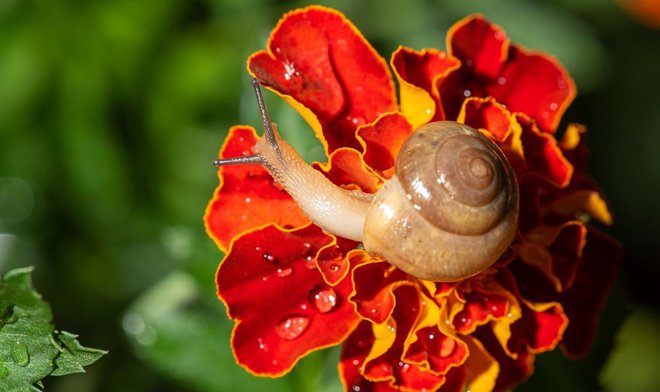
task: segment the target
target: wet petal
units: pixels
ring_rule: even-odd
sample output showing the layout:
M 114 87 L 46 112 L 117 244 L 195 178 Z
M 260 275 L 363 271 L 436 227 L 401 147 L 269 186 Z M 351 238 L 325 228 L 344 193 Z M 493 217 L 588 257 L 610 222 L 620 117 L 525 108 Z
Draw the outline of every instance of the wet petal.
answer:
M 368 193 L 373 193 L 377 191 L 381 183 L 379 177 L 370 169 L 366 165 L 362 158 L 361 153 L 351 148 L 341 148 L 334 151 L 330 156 L 328 162 L 324 164 L 314 163 L 313 166 L 320 171 L 332 182 L 347 189 L 354 189 L 361 190 Z
M 433 120 L 439 120 L 446 119 L 439 101 L 437 86 L 438 80 L 445 78 L 447 74 L 460 66 L 460 62 L 456 59 L 439 50 L 431 49 L 426 49 L 419 51 L 400 46 L 393 54 L 390 62 L 399 83 L 401 111 L 412 125 L 414 129 Z
M 271 223 L 275 223 L 281 226 L 301 226 L 309 222 L 296 203 L 273 179 L 261 165 L 230 165 L 221 167 L 218 172 L 220 183 L 208 205 L 204 218 L 205 227 L 209 235 L 223 251 L 227 249 L 232 238 L 245 231 Z M 252 147 L 256 142 L 258 138 L 254 129 L 246 126 L 237 126 L 230 129 L 228 136 L 219 153 L 220 158 L 238 157 L 252 154 Z
M 326 148 L 327 153 L 343 146 L 359 148 L 354 132 L 359 125 L 370 123 L 383 113 L 397 109 L 394 85 L 386 63 L 353 25 L 340 12 L 319 6 L 312 6 L 286 14 L 271 34 L 267 51 L 261 51 L 251 56 L 248 62 L 248 70 L 264 84 L 289 100 L 310 123 Z
M 498 103 L 494 99 L 490 98 L 470 98 L 465 101 L 458 117 L 457 121 L 470 126 L 475 129 L 486 131 L 489 136 L 494 140 L 498 142 L 504 142 L 511 132 L 515 122 L 510 113 L 504 106 Z
M 555 185 L 559 187 L 564 187 L 568 185 L 571 179 L 573 172 L 573 167 L 563 155 L 557 144 L 556 140 L 551 135 L 542 132 L 536 127 L 534 122 L 522 115 L 518 115 L 517 118 L 522 127 L 522 140 L 526 163 L 530 172 L 538 175 Z
M 457 312 L 451 320 L 457 332 L 465 335 L 470 334 L 475 331 L 477 327 L 483 325 L 492 320 L 501 319 L 506 317 L 513 306 L 517 306 L 515 300 L 509 292 L 502 287 L 494 283 L 488 282 L 488 286 L 483 285 L 473 282 L 470 290 L 463 293 L 463 297 L 464 303 L 461 311 Z
M 445 377 L 433 374 L 420 367 L 401 360 L 405 343 L 409 338 L 419 317 L 422 304 L 419 293 L 415 287 L 409 286 L 401 286 L 394 291 L 397 304 L 388 323 L 382 325 L 376 324 L 372 326 L 375 339 L 373 349 L 364 361 L 363 373 L 366 378 L 373 381 L 389 381 L 393 386 L 397 386 L 404 390 L 420 391 L 425 390 L 435 390 L 445 382 Z M 387 342 L 384 346 L 378 344 L 379 340 Z
M 311 351 L 341 343 L 355 327 L 359 320 L 347 298 L 352 288 L 348 279 L 332 288 L 326 284 L 318 270 L 308 268 L 304 255 L 311 250 L 317 250 L 332 240 L 316 226 L 310 225 L 293 231 L 284 231 L 274 226 L 268 226 L 245 234 L 235 240 L 218 270 L 217 277 L 218 294 L 227 307 L 229 316 L 236 321 L 232 337 L 232 346 L 237 362 L 251 372 L 258 375 L 278 376 L 288 372 L 301 357 Z M 328 295 L 333 298 L 319 298 Z
M 511 46 L 506 64 L 501 71 L 498 81 L 488 84 L 487 91 L 499 102 L 506 104 L 508 109 L 513 112 L 522 112 L 534 119 L 542 130 L 546 132 L 555 132 L 563 114 L 576 95 L 576 86 L 564 67 L 554 58 L 545 54 L 530 52 L 519 47 Z
M 358 244 L 357 242 L 339 237 L 332 236 L 334 240 L 322 248 L 318 253 L 316 259 L 316 264 L 323 277 L 327 283 L 334 286 L 345 278 L 348 274 L 351 268 L 356 266 L 372 258 L 365 252 L 356 249 Z
M 453 25 L 447 33 L 447 47 L 450 54 L 460 59 L 463 64 L 475 74 L 483 78 L 494 79 L 499 75 L 502 67 L 508 55 L 509 41 L 505 33 L 500 27 L 490 23 L 480 15 L 474 15 L 466 18 Z
M 371 347 L 375 340 L 372 330 L 371 323 L 367 321 L 363 321 L 348 338 L 344 344 L 339 364 L 339 374 L 345 391 L 360 392 L 387 392 L 397 390 L 390 386 L 388 382 L 372 382 L 363 377 L 361 369 Z
M 394 308 L 395 303 L 394 290 L 403 285 L 408 285 L 412 284 L 412 278 L 402 271 L 386 262 L 374 260 L 371 262 L 363 264 L 353 270 L 353 277 L 355 292 L 350 296 L 349 300 L 355 304 L 355 309 L 360 316 L 376 323 L 384 323 L 390 316 Z
M 394 167 L 395 161 L 401 147 L 406 140 L 412 133 L 414 129 L 404 116 L 398 113 L 384 114 L 374 123 L 361 127 L 357 132 L 358 138 L 364 149 L 364 161 L 372 168 L 386 177 L 391 177 L 394 173 Z

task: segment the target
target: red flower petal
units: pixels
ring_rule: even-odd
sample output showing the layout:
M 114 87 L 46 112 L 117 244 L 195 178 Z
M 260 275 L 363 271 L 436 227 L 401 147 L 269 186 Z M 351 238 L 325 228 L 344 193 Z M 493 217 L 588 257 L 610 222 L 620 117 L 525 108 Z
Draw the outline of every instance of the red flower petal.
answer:
M 309 266 L 304 255 L 319 249 L 332 239 L 315 226 L 311 225 L 292 231 L 283 231 L 272 225 L 247 233 L 235 240 L 229 252 L 219 267 L 217 275 L 218 295 L 227 306 L 229 316 L 237 322 L 232 335 L 232 346 L 237 362 L 256 375 L 279 376 L 289 371 L 299 358 L 314 350 L 341 343 L 355 327 L 359 320 L 347 298 L 352 288 L 348 279 L 333 287 L 328 286 L 317 269 Z
M 529 264 L 534 266 L 543 272 L 553 284 L 557 292 L 563 291 L 571 286 L 582 261 L 582 255 L 586 240 L 587 231 L 583 223 L 579 221 L 570 221 L 556 227 L 540 227 L 531 232 L 517 247 L 520 257 Z
M 400 286 L 395 292 L 397 304 L 386 326 L 373 326 L 389 335 L 394 335 L 394 340 L 387 350 L 383 352 L 374 348 L 365 361 L 363 368 L 363 376 L 373 381 L 389 381 L 393 386 L 397 386 L 404 390 L 422 391 L 427 390 L 435 390 L 445 383 L 445 377 L 434 374 L 412 364 L 407 363 L 401 360 L 409 335 L 414 332 L 414 327 L 419 317 L 422 304 L 417 288 L 410 286 Z M 391 337 L 379 337 L 383 340 L 389 341 Z
M 505 292 L 503 288 L 498 287 L 495 292 L 486 289 L 475 282 L 472 286 L 472 290 L 464 293 L 465 304 L 462 310 L 453 317 L 452 322 L 457 332 L 463 334 L 469 334 L 475 331 L 477 327 L 486 323 L 491 320 L 501 318 L 506 316 L 511 305 L 508 299 L 510 294 Z
M 573 173 L 573 167 L 563 155 L 557 144 L 556 140 L 550 135 L 542 132 L 536 127 L 534 122 L 522 115 L 517 116 L 518 121 L 522 127 L 522 132 L 521 136 L 522 140 L 526 163 L 530 171 L 549 181 L 553 184 L 559 187 L 563 187 L 567 186 Z
M 496 142 L 504 142 L 511 132 L 513 122 L 510 113 L 500 104 L 490 97 L 488 98 L 470 98 L 465 101 L 457 120 L 476 129 L 485 130 Z
M 358 129 L 357 134 L 359 139 L 364 147 L 364 161 L 372 168 L 389 178 L 393 175 L 395 161 L 401 147 L 407 138 L 412 134 L 413 130 L 412 125 L 407 121 L 405 117 L 398 113 L 391 113 L 382 116 L 372 124 L 366 125 Z
M 404 47 L 399 47 L 393 54 L 390 62 L 400 84 L 400 100 L 402 113 L 411 123 L 415 129 L 424 124 L 434 120 L 444 120 L 445 116 L 439 97 L 436 85 L 438 81 L 446 77 L 448 73 L 458 68 L 461 63 L 455 58 L 449 56 L 444 52 L 432 49 L 417 51 Z
M 362 158 L 361 153 L 351 148 L 341 148 L 336 150 L 330 155 L 328 164 L 314 163 L 313 166 L 320 171 L 331 181 L 335 184 L 348 189 L 358 189 L 368 193 L 373 193 L 377 191 L 380 185 L 380 178 L 368 168 Z
M 409 276 L 402 271 L 386 262 L 376 261 L 377 262 L 366 263 L 356 267 L 353 273 L 353 277 L 355 292 L 350 296 L 349 301 L 353 302 L 357 313 L 364 318 L 380 324 L 386 321 L 390 316 L 394 308 L 395 303 L 394 290 L 403 285 L 408 285 L 412 284 Z
M 406 362 L 421 365 L 426 363 L 431 371 L 440 375 L 445 375 L 453 367 L 458 364 L 462 364 L 467 358 L 468 354 L 467 345 L 462 341 L 443 334 L 437 327 L 426 327 L 416 331 L 417 340 L 410 345 L 403 358 Z
M 513 46 L 509 52 L 509 56 L 497 82 L 488 85 L 488 93 L 500 102 L 505 103 L 510 111 L 524 113 L 536 120 L 542 130 L 548 132 L 554 132 L 559 124 L 561 117 L 576 95 L 576 87 L 568 72 L 561 66 L 557 60 L 547 55 L 529 52 L 523 49 Z
M 370 322 L 363 321 L 348 338 L 344 344 L 339 364 L 339 375 L 345 390 L 357 392 L 384 392 L 397 391 L 392 387 L 386 382 L 373 382 L 368 380 L 362 376 L 361 371 L 362 366 L 375 340 Z
M 533 370 L 534 355 L 526 351 L 518 352 L 514 359 L 504 351 L 494 334 L 491 328 L 484 326 L 477 331 L 477 336 L 487 350 L 495 359 L 499 365 L 499 371 L 493 391 L 507 391 L 527 378 L 532 374 Z
M 562 342 L 563 347 L 567 354 L 576 357 L 585 355 L 589 349 L 594 339 L 598 320 L 598 314 L 603 307 L 618 274 L 623 255 L 621 246 L 612 238 L 589 226 L 586 245 L 583 255 L 583 262 L 572 287 L 562 295 L 561 302 L 570 321 Z
M 261 165 L 232 165 L 221 167 L 218 172 L 220 183 L 209 203 L 204 217 L 204 221 L 208 235 L 213 238 L 222 251 L 226 251 L 232 238 L 245 231 L 271 223 L 275 223 L 281 226 L 300 226 L 309 222 L 296 203 L 273 179 Z M 237 126 L 230 129 L 228 136 L 219 153 L 219 158 L 227 158 L 243 156 L 252 154 L 251 150 L 258 138 L 254 129 L 247 126 Z
M 386 63 L 369 44 L 355 27 L 339 12 L 319 6 L 312 6 L 286 14 L 271 34 L 267 51 L 261 51 L 251 56 L 248 62 L 248 70 L 266 85 L 284 97 L 288 97 L 297 103 L 296 108 L 302 110 L 304 117 L 311 121 L 316 133 L 329 153 L 340 147 L 359 147 L 354 133 L 359 125 L 370 123 L 383 113 L 396 110 L 396 101 L 394 85 Z
M 365 258 L 371 258 L 364 252 L 356 250 L 358 243 L 354 241 L 339 237 L 335 237 L 332 243 L 328 244 L 319 251 L 316 259 L 316 263 L 326 282 L 331 285 L 335 285 L 341 281 L 347 276 L 351 266 L 356 266 L 363 262 Z
M 467 17 L 453 25 L 447 33 L 447 47 L 450 54 L 460 59 L 465 66 L 478 76 L 487 79 L 494 79 L 498 76 L 503 65 L 508 56 L 509 42 L 504 31 L 498 26 L 494 25 L 487 21 L 480 15 Z

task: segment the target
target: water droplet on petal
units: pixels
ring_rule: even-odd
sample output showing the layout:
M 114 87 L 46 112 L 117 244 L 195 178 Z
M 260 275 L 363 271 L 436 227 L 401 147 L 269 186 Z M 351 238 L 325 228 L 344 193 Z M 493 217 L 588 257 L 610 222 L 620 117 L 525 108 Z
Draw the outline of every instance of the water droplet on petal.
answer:
M 290 316 L 285 318 L 277 324 L 276 329 L 277 335 L 284 339 L 289 340 L 293 340 L 299 337 L 307 328 L 309 324 L 309 319 L 304 316 Z
M 361 387 L 358 385 L 354 385 L 351 387 L 351 391 L 354 392 L 359 392 L 361 391 Z
M 553 110 L 553 111 L 558 109 L 558 104 L 554 102 L 553 101 L 550 105 L 550 109 Z
M 268 351 L 268 347 L 264 342 L 262 338 L 258 338 L 257 340 L 258 348 L 262 351 L 266 352 Z
M 356 359 L 353 359 L 352 363 L 354 366 L 358 366 L 360 364 L 360 360 Z
M 330 268 L 330 271 L 335 273 L 339 271 L 340 267 L 338 264 L 333 264 L 335 263 L 331 264 L 329 268 Z
M 305 258 L 305 267 L 308 269 L 312 269 L 312 270 L 316 268 L 316 262 L 313 256 L 309 255 Z
M 0 379 L 2 379 L 6 378 L 9 374 L 9 370 L 1 363 L 0 364 Z
M 471 90 L 467 89 L 463 91 L 464 98 L 465 96 L 466 98 L 471 96 L 472 94 Z
M 278 263 L 278 260 L 272 255 L 270 253 L 264 252 L 262 255 L 262 257 L 265 261 L 270 262 L 276 264 Z
M 506 78 L 502 77 L 499 77 L 497 81 L 499 85 L 503 85 L 506 84 L 507 81 Z
M 290 276 L 293 272 L 293 268 L 289 267 L 285 267 L 283 268 L 278 268 L 276 272 L 278 277 L 285 277 Z
M 310 291 L 310 301 L 319 312 L 324 313 L 330 312 L 332 310 L 336 307 L 338 299 L 337 295 L 334 289 L 330 287 L 318 286 Z
M 21 341 L 16 341 L 14 345 L 11 350 L 11 354 L 14 362 L 19 366 L 24 367 L 28 365 L 30 361 L 28 350 L 26 346 Z

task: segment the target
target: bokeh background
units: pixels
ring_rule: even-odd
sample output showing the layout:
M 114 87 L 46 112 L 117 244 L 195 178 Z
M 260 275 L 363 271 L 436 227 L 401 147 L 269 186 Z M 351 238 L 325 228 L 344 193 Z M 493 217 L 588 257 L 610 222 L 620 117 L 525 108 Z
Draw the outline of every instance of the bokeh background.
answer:
M 84 374 L 46 380 L 47 391 L 335 391 L 341 388 L 336 374 L 337 348 L 316 353 L 303 360 L 289 376 L 276 380 L 254 378 L 234 364 L 228 345 L 232 325 L 215 295 L 214 274 L 222 255 L 205 234 L 201 218 L 218 180 L 211 164 L 231 124 L 259 124 L 245 63 L 251 52 L 264 48 L 268 34 L 283 12 L 309 3 L 268 0 L 0 0 L 0 273 L 17 266 L 35 265 L 34 284 L 54 308 L 56 328 L 78 333 L 83 344 L 111 351 Z M 622 274 L 602 319 L 599 337 L 590 357 L 577 362 L 567 361 L 559 351 L 539 356 L 534 377 L 520 391 L 660 391 L 660 260 L 660 94 L 660 2 L 656 0 L 485 0 L 377 0 L 357 1 L 320 2 L 343 11 L 386 58 L 400 43 L 414 48 L 443 47 L 446 28 L 463 16 L 476 10 L 504 27 L 514 41 L 556 55 L 574 76 L 580 93 L 563 119 L 586 124 L 591 152 L 590 171 L 609 197 L 616 223 L 605 230 L 621 240 L 627 252 Z M 270 112 L 285 136 L 309 160 L 324 159 L 319 143 L 296 113 L 268 93 Z

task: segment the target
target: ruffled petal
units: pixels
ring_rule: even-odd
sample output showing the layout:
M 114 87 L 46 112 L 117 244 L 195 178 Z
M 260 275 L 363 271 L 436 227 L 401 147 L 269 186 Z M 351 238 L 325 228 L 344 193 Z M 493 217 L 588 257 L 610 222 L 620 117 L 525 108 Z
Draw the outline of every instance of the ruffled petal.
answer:
M 399 269 L 386 262 L 373 259 L 372 262 L 365 263 L 354 269 L 353 274 L 353 278 L 355 291 L 348 300 L 355 304 L 356 312 L 362 317 L 375 323 L 383 323 L 391 316 L 395 303 L 394 290 L 403 285 L 409 285 L 413 284 L 412 278 Z
M 447 33 L 447 47 L 450 54 L 460 59 L 464 66 L 469 68 L 471 72 L 482 78 L 493 79 L 497 78 L 507 58 L 509 49 L 509 41 L 505 33 L 500 27 L 490 23 L 480 15 L 474 15 L 465 18 L 452 26 Z
M 255 375 L 279 376 L 289 371 L 299 358 L 312 351 L 340 343 L 352 332 L 359 320 L 347 298 L 351 290 L 350 280 L 346 279 L 332 288 L 326 284 L 318 270 L 306 261 L 304 255 L 320 248 L 330 242 L 331 238 L 314 225 L 291 231 L 284 231 L 272 225 L 244 234 L 233 242 L 229 252 L 219 267 L 217 275 L 218 294 L 227 307 L 229 317 L 236 321 L 232 336 L 232 348 L 238 363 Z
M 474 340 L 480 342 L 488 353 L 488 357 L 498 365 L 492 384 L 489 389 L 481 389 L 487 391 L 508 391 L 531 375 L 533 371 L 533 364 L 535 356 L 527 351 L 522 351 L 512 357 L 504 350 L 491 330 L 488 326 L 484 326 L 477 331 L 476 335 L 479 340 Z M 470 388 L 471 392 L 476 389 Z
M 358 244 L 357 242 L 339 237 L 334 237 L 333 242 L 323 247 L 318 253 L 316 260 L 316 264 L 327 283 L 334 286 L 345 278 L 348 274 L 351 268 L 356 266 L 372 258 L 367 253 L 356 249 Z
M 526 164 L 530 172 L 540 176 L 556 186 L 562 188 L 568 185 L 571 179 L 573 172 L 573 167 L 568 160 L 564 157 L 553 136 L 540 131 L 533 121 L 523 115 L 518 115 L 517 119 L 522 127 L 522 132 L 521 136 L 525 157 Z
M 512 45 L 507 61 L 500 74 L 498 81 L 488 84 L 487 88 L 488 94 L 493 96 L 499 102 L 505 103 L 511 112 L 522 112 L 534 119 L 542 130 L 546 132 L 554 132 L 557 128 L 563 114 L 570 105 L 576 94 L 575 84 L 565 68 L 554 58 L 545 54 L 531 52 Z
M 397 109 L 394 85 L 386 63 L 353 25 L 340 12 L 319 6 L 311 6 L 306 8 L 293 11 L 285 15 L 270 35 L 267 51 L 254 53 L 248 61 L 248 70 L 265 85 L 292 103 L 310 123 L 329 154 L 339 147 L 359 147 L 354 133 L 358 126 L 372 122 L 383 113 L 393 111 Z
M 412 125 L 414 129 L 433 120 L 444 120 L 445 116 L 440 104 L 437 86 L 438 80 L 445 78 L 447 74 L 459 67 L 461 63 L 456 58 L 449 56 L 444 52 L 433 49 L 426 49 L 419 51 L 400 46 L 393 54 L 390 62 L 399 83 L 401 112 Z
M 395 161 L 401 147 L 406 140 L 413 132 L 413 126 L 408 122 L 404 116 L 398 113 L 390 113 L 382 116 L 372 124 L 366 125 L 359 128 L 357 132 L 358 139 L 363 146 L 364 152 L 364 161 L 373 169 L 388 179 L 394 174 L 394 167 Z
M 204 219 L 205 226 L 208 234 L 225 253 L 232 238 L 243 232 L 271 223 L 275 223 L 284 227 L 290 226 L 297 227 L 308 223 L 309 219 L 305 216 L 296 203 L 282 187 L 278 185 L 261 165 L 232 165 L 220 167 L 218 171 L 220 182 L 214 194 L 207 207 Z M 252 154 L 252 148 L 258 139 L 256 132 L 252 127 L 244 126 L 237 126 L 230 129 L 229 133 L 219 153 L 219 158 L 227 158 L 244 156 Z
M 510 112 L 492 98 L 470 98 L 464 101 L 462 109 L 458 116 L 457 121 L 470 126 L 475 129 L 485 131 L 491 138 L 497 142 L 504 142 L 511 133 L 515 122 L 510 113 Z
M 408 341 L 410 334 L 414 332 L 414 327 L 420 316 L 422 304 L 418 290 L 411 286 L 402 286 L 394 290 L 398 305 L 394 309 L 391 317 L 385 325 L 374 324 L 372 328 L 375 338 L 374 345 L 370 353 L 365 360 L 363 368 L 363 375 L 368 379 L 374 381 L 389 381 L 391 385 L 406 390 L 412 391 L 435 390 L 445 383 L 446 378 L 428 371 L 420 367 L 401 360 L 406 341 Z M 388 345 L 379 345 L 378 341 L 386 341 Z
M 623 256 L 621 245 L 610 237 L 592 227 L 589 227 L 583 255 L 583 261 L 572 287 L 563 294 L 560 300 L 570 321 L 562 341 L 562 345 L 566 353 L 574 357 L 580 357 L 587 353 L 594 339 L 598 321 L 598 314 L 603 308 L 617 277 Z
M 527 236 L 517 247 L 518 253 L 525 262 L 541 270 L 553 284 L 557 292 L 563 291 L 572 285 L 578 270 L 582 262 L 582 255 L 586 240 L 587 229 L 581 221 L 569 221 L 560 226 L 554 227 L 538 227 Z
M 381 184 L 379 177 L 369 168 L 366 165 L 362 158 L 361 153 L 351 148 L 341 148 L 334 151 L 330 156 L 328 162 L 324 164 L 314 162 L 313 166 L 320 171 L 332 182 L 347 189 L 361 190 L 368 193 L 372 193 L 376 192 Z

